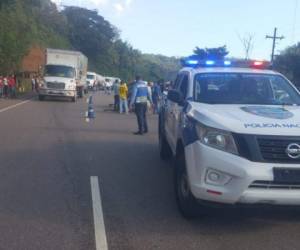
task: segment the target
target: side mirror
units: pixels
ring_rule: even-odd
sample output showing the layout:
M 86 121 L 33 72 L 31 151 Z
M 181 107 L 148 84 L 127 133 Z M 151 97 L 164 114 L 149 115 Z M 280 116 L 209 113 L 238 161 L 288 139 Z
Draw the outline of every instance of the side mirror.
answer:
M 181 93 L 176 90 L 169 90 L 168 93 L 167 97 L 168 99 L 169 100 L 178 104 L 178 105 L 182 105 L 184 100 L 183 99 L 182 95 L 181 94 Z

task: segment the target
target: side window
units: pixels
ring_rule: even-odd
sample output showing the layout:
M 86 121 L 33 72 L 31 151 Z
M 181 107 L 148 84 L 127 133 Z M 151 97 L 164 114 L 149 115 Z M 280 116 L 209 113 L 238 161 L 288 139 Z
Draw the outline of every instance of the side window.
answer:
M 189 79 L 187 75 L 183 75 L 183 77 L 181 81 L 181 83 L 178 89 L 179 91 L 182 95 L 185 100 L 187 98 L 188 86 Z
M 201 99 L 202 90 L 201 87 L 201 83 L 199 77 L 197 77 L 195 84 L 195 88 L 194 93 L 195 91 L 194 95 L 197 101 L 200 101 Z
M 172 87 L 174 89 L 178 89 L 180 83 L 182 78 L 182 75 L 177 75 L 175 82 Z
M 279 102 L 283 102 L 292 103 L 292 100 L 290 95 L 287 91 L 284 85 L 283 86 L 283 81 L 279 78 L 275 78 L 277 79 L 273 79 L 271 82 L 274 98 L 275 100 Z

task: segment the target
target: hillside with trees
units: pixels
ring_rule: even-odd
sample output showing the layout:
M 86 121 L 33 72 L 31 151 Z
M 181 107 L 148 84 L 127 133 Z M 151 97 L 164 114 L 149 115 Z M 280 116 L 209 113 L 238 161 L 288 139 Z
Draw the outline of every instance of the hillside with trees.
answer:
M 274 64 L 275 69 L 281 72 L 287 76 L 299 89 L 300 85 L 300 43 L 296 44 L 296 45 L 289 47 L 283 51 L 282 51 L 280 55 L 276 56 L 276 58 Z
M 61 11 L 49 0 L 1 0 L 0 5 L 0 73 L 4 74 L 18 72 L 22 58 L 26 55 L 32 46 L 50 47 L 60 49 L 67 49 L 78 50 L 84 53 L 89 59 L 89 69 L 104 75 L 118 76 L 126 80 L 130 80 L 137 74 L 143 75 L 145 79 L 149 80 L 168 79 L 172 78 L 180 66 L 178 58 L 159 55 L 144 54 L 138 50 L 134 49 L 131 45 L 120 39 L 120 31 L 95 11 L 77 7 L 67 7 Z

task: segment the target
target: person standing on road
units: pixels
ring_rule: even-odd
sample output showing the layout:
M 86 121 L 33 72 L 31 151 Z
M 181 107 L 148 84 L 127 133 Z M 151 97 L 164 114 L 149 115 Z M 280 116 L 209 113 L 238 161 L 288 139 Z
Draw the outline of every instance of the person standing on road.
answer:
M 6 78 L 5 76 L 3 80 L 4 90 L 4 97 L 7 98 L 8 98 L 9 88 L 7 75 Z
M 134 87 L 131 99 L 130 107 L 132 111 L 133 107 L 134 107 L 137 118 L 138 127 L 138 131 L 133 134 L 138 135 L 143 135 L 144 133 L 148 133 L 148 127 L 146 114 L 147 112 L 147 102 L 149 101 L 151 105 L 153 104 L 152 99 L 151 93 L 148 88 L 147 83 L 144 82 L 140 76 L 136 76 L 136 83 Z
M 39 77 L 37 74 L 35 77 L 35 90 L 37 94 L 39 91 L 39 86 L 40 80 L 39 82 Z
M 111 90 L 112 86 L 110 80 L 106 79 L 105 82 L 105 93 L 106 95 L 110 95 L 111 94 Z
M 120 86 L 119 80 L 118 79 L 116 80 L 115 81 L 113 85 L 114 99 L 114 111 L 118 111 L 119 110 L 120 102 L 119 90 Z
M 35 82 L 35 77 L 33 76 L 31 80 L 32 90 L 33 92 L 35 90 L 36 80 Z
M 152 82 L 148 82 L 147 84 L 148 88 L 148 92 L 149 92 L 152 98 L 152 102 L 153 101 L 153 97 L 152 92 L 153 83 Z M 152 110 L 153 106 L 148 99 L 147 104 L 147 111 L 150 112 Z
M 3 86 L 4 88 L 3 82 L 3 78 L 0 74 L 0 98 L 4 97 L 3 96 Z
M 16 84 L 15 77 L 16 76 L 12 75 L 8 78 L 9 92 L 11 98 L 15 98 L 16 96 Z
M 129 83 L 127 87 L 128 87 L 128 104 L 130 107 L 131 99 L 134 87 L 136 84 L 136 80 L 132 81 L 131 83 Z
M 160 86 L 156 83 L 155 82 L 153 87 L 152 88 L 153 107 L 153 114 L 158 114 L 159 110 L 159 103 L 161 96 L 161 90 Z
M 128 91 L 127 84 L 123 81 L 122 81 L 120 86 L 119 88 L 119 92 L 120 104 L 119 102 L 120 110 L 120 114 L 124 113 L 128 114 L 128 99 L 127 101 L 128 95 Z

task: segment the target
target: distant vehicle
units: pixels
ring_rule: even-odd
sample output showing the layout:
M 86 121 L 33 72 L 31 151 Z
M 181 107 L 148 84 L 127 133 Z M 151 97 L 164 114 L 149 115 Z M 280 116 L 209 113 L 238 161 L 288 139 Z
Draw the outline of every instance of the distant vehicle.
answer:
M 51 49 L 46 49 L 46 62 L 44 70 L 43 79 L 39 91 L 39 100 L 43 101 L 46 96 L 68 97 L 72 99 L 73 102 L 75 102 L 78 96 L 82 98 L 87 90 L 87 85 L 86 80 L 88 61 L 87 57 L 80 52 L 74 51 L 61 50 Z
M 105 86 L 108 87 L 112 87 L 115 81 L 117 80 L 121 81 L 120 78 L 112 77 L 105 77 Z
M 98 84 L 98 89 L 100 90 L 104 90 L 105 84 L 105 77 L 101 75 L 98 75 L 99 79 Z
M 257 204 L 280 205 L 300 205 L 300 126 L 299 122 L 300 114 L 300 93 L 284 76 L 277 72 L 268 69 L 268 63 L 257 61 L 234 62 L 228 61 L 198 60 L 187 61 L 186 67 L 179 71 L 177 78 L 173 87 L 168 93 L 167 99 L 162 107 L 159 117 L 159 135 L 160 155 L 162 159 L 173 158 L 175 174 L 174 180 L 178 206 L 183 216 L 190 218 L 196 215 L 205 206 L 213 204 Z
M 100 90 L 104 88 L 105 79 L 104 76 L 97 74 L 97 89 Z
M 98 79 L 98 75 L 94 72 L 88 72 L 87 75 L 87 84 L 89 89 L 94 89 L 96 86 L 98 81 L 97 77 Z
M 95 89 L 93 90 L 100 89 L 104 86 L 104 77 L 94 72 L 88 72 L 87 75 L 87 84 L 89 89 Z

